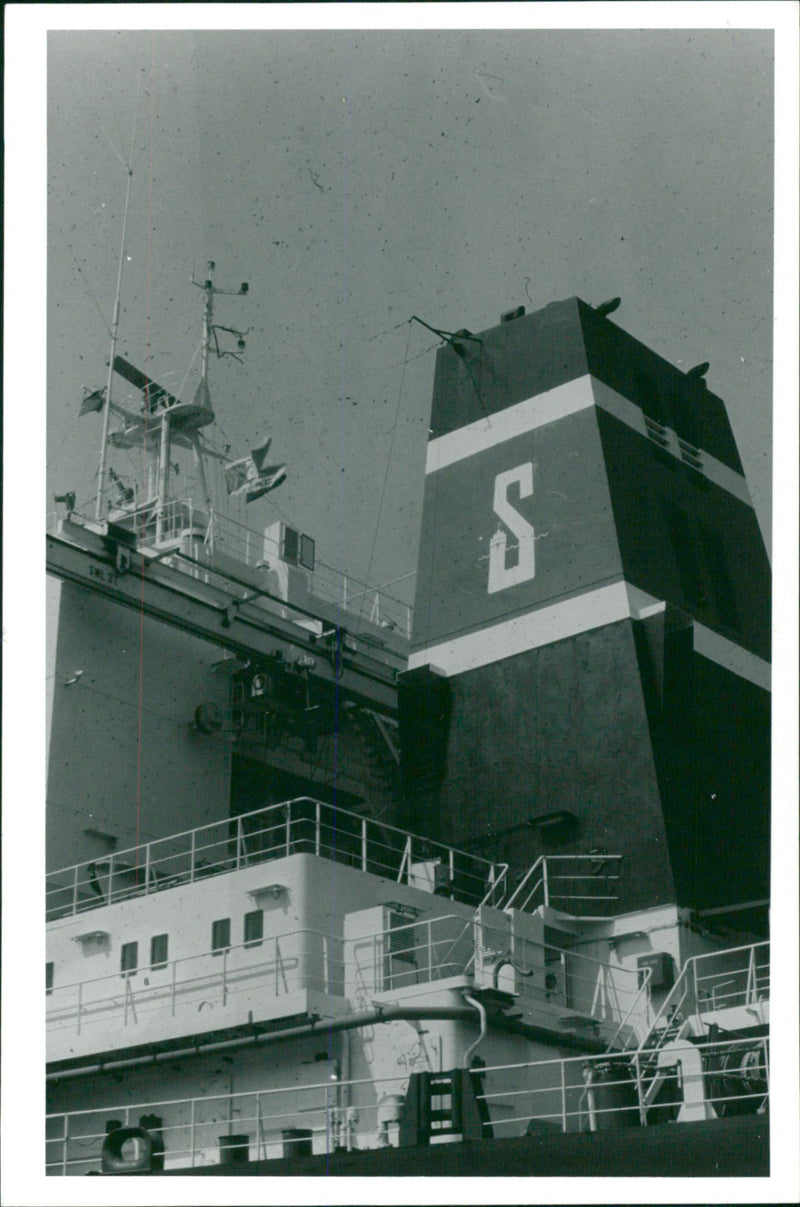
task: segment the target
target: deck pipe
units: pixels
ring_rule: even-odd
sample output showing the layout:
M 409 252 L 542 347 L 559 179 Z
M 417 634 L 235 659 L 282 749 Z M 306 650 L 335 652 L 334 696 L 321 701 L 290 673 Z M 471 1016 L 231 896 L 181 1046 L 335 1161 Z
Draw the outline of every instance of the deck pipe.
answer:
M 296 1038 L 309 1035 L 349 1030 L 377 1023 L 386 1023 L 394 1021 L 441 1020 L 473 1021 L 476 1013 L 469 1007 L 400 1007 L 379 1005 L 369 1012 L 349 1015 L 322 1023 L 317 1020 L 291 1028 L 206 1044 L 197 1044 L 185 1048 L 168 1050 L 122 1060 L 103 1061 L 76 1069 L 47 1073 L 47 1080 L 78 1077 L 151 1064 L 262 1043 Z

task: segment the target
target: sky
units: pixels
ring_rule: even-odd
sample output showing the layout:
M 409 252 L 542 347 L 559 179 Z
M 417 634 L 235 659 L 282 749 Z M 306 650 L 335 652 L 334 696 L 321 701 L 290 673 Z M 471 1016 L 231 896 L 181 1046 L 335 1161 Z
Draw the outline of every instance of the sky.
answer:
M 219 426 L 207 433 L 235 457 L 270 434 L 274 458 L 289 467 L 286 485 L 253 505 L 232 501 L 234 518 L 257 529 L 281 517 L 315 538 L 320 560 L 372 585 L 402 580 L 392 590 L 411 599 L 421 512 L 425 453 L 437 339 L 409 317 L 448 331 L 493 327 L 502 312 L 523 303 L 529 311 L 575 293 L 593 305 L 620 294 L 614 321 L 680 368 L 709 360 L 708 384 L 727 404 L 762 530 L 769 538 L 772 377 L 773 32 L 766 30 L 367 30 L 357 31 L 63 31 L 48 35 L 48 492 L 76 491 L 79 507 L 94 497 L 102 425 L 98 414 L 77 419 L 83 388 L 104 385 L 129 161 L 133 172 L 117 351 L 172 390 L 191 394 L 197 381 L 202 294 L 190 282 L 213 259 L 219 287 L 250 286 L 247 298 L 217 300 L 217 321 L 247 331 L 244 364 L 227 357 L 212 363 L 210 381 Z M 134 455 L 114 453 L 110 464 L 129 481 L 142 475 Z M 130 386 L 115 378 L 116 401 L 135 400 Z M 187 466 L 175 488 L 192 489 Z

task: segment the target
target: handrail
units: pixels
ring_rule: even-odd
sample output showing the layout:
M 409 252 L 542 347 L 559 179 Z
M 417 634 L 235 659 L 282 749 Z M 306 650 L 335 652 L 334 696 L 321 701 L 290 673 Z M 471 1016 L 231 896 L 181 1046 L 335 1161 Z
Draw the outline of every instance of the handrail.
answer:
M 363 871 L 374 870 L 412 884 L 416 865 L 437 860 L 446 864 L 452 893 L 474 905 L 485 895 L 485 882 L 498 879 L 498 864 L 310 797 L 298 797 L 237 816 L 223 819 L 109 854 L 106 858 L 87 861 L 48 873 L 48 898 L 57 902 L 48 909 L 48 917 L 74 914 L 109 903 L 221 874 L 244 864 L 285 857 L 309 845 L 315 854 L 338 861 L 357 862 Z M 244 848 L 251 845 L 251 852 L 232 854 L 233 826 L 242 835 Z M 346 840 L 360 838 L 358 851 L 349 849 Z M 110 880 L 105 890 L 98 880 L 98 870 Z M 213 853 L 214 862 L 203 865 L 203 853 Z M 266 838 L 269 845 L 258 847 L 258 840 Z M 251 824 L 261 822 L 259 829 Z
M 546 957 L 553 955 L 564 962 L 569 982 L 568 995 L 572 1000 L 564 1003 L 565 1008 L 588 1014 L 599 1024 L 618 1024 L 612 1042 L 633 1016 L 642 998 L 638 970 L 611 967 L 597 958 L 524 936 L 513 935 L 513 949 L 508 943 L 512 935 L 488 923 L 478 923 L 480 913 L 467 918 L 456 914 L 445 914 L 414 920 L 359 939 L 353 948 L 358 969 L 371 967 L 378 987 L 395 988 L 413 976 L 413 984 L 433 982 L 443 977 L 470 976 L 474 982 L 476 971 L 497 969 L 498 952 L 502 963 L 510 962 L 525 978 L 538 971 L 540 980 L 525 985 L 520 995 L 529 1002 L 544 995 L 547 1001 L 551 992 L 541 983 L 548 966 Z M 396 959 L 414 965 L 407 969 L 391 966 L 381 974 L 379 957 Z M 491 954 L 488 962 L 476 959 L 478 948 Z M 631 1003 L 623 1017 L 626 1001 Z M 362 953 L 369 953 L 364 965 Z
M 48 1001 L 47 1028 L 55 1034 L 62 1033 L 74 1019 L 76 1035 L 91 1021 L 107 1023 L 109 1012 L 122 1013 L 123 1027 L 129 1026 L 129 1016 L 138 1027 L 137 1008 L 145 1012 L 143 1023 L 149 1022 L 152 1012 L 161 1009 L 175 1017 L 177 1007 L 193 1004 L 192 993 L 220 991 L 222 1006 L 227 1005 L 229 996 L 249 989 L 263 994 L 265 986 L 275 986 L 269 991 L 276 999 L 295 990 L 316 987 L 327 993 L 335 990 L 336 983 L 344 981 L 344 962 L 343 951 L 332 962 L 325 948 L 333 936 L 308 930 L 273 936 L 264 943 L 266 950 L 257 961 L 231 966 L 228 948 L 207 955 L 221 957 L 220 961 L 179 980 L 176 974 L 178 965 L 209 958 L 205 956 L 184 957 L 171 963 L 173 972 L 154 984 L 143 983 L 134 987 L 132 975 L 121 971 L 91 981 L 56 987 L 63 992 L 77 988 L 76 1000 L 62 1005 Z M 107 980 L 125 983 L 113 993 L 100 997 L 89 997 L 84 991 L 86 985 L 94 985 Z M 308 936 L 321 939 L 321 951 L 314 953 L 303 943 L 298 950 L 286 950 L 286 939 Z M 318 958 L 312 968 L 303 966 L 315 953 Z M 143 965 L 139 971 L 153 975 L 152 967 Z
M 699 954 L 688 958 L 672 988 L 663 1001 L 637 1051 L 640 1056 L 656 1031 L 660 1031 L 659 1041 L 654 1049 L 657 1053 L 666 1040 L 672 1020 L 685 1008 L 687 1000 L 691 1000 L 690 1013 L 698 1013 L 701 1009 L 697 988 L 704 982 L 709 982 L 719 977 L 746 973 L 757 949 L 769 950 L 769 940 L 733 948 L 726 948 Z M 723 960 L 729 965 L 730 958 L 747 952 L 747 965 L 739 968 L 729 966 L 721 969 L 716 977 L 712 974 L 698 977 L 698 966 L 716 960 Z M 744 1004 L 750 1004 L 747 987 Z M 712 996 L 711 1007 L 716 1008 Z
M 480 906 L 490 905 L 494 908 L 502 909 L 506 908 L 501 896 L 500 902 L 495 904 L 490 900 L 494 895 L 498 888 L 506 884 L 509 866 L 506 862 L 501 864 L 493 864 L 493 868 L 497 869 L 497 876 L 492 876 L 486 892 L 480 903 Z
M 652 974 L 652 968 L 648 966 L 643 969 L 642 982 L 638 992 L 632 1003 L 611 1039 L 608 1043 L 606 1051 L 611 1053 L 618 1039 L 631 1017 L 642 997 L 648 998 L 650 987 L 650 982 Z
M 592 902 L 614 903 L 618 899 L 618 894 L 602 894 L 580 891 L 568 893 L 558 891 L 557 885 L 566 883 L 578 887 L 587 882 L 591 885 L 609 881 L 616 882 L 620 881 L 622 857 L 618 855 L 588 855 L 540 856 L 528 870 L 504 905 L 504 909 L 515 908 L 524 911 L 528 910 L 534 897 L 541 891 L 541 904 L 548 908 L 555 902 L 579 901 L 585 904 Z M 559 871 L 558 864 L 581 867 L 587 864 L 600 864 L 600 869 L 583 874 L 579 871 Z M 522 893 L 537 872 L 541 873 L 522 901 Z M 609 863 L 613 865 L 612 870 L 604 870 Z
M 46 1119 L 95 1115 L 100 1114 L 116 1114 L 127 1109 L 131 1112 L 153 1112 L 155 1107 L 190 1105 L 194 1101 L 212 1102 L 218 1100 L 226 1102 L 247 1097 L 257 1093 L 267 1096 L 276 1096 L 295 1089 L 306 1091 L 325 1088 L 329 1082 L 320 1082 L 297 1087 L 292 1083 L 271 1088 L 225 1092 L 218 1095 L 146 1100 L 137 1103 L 123 1102 L 65 1112 L 51 1112 L 46 1115 Z M 614 1060 L 614 1054 L 598 1053 L 525 1061 L 513 1061 L 481 1067 L 482 1078 L 497 1073 L 556 1069 L 563 1065 L 581 1068 L 585 1065 L 605 1065 Z M 751 1038 L 738 1036 L 731 1039 L 712 1041 L 702 1046 L 709 1051 L 751 1046 L 755 1041 Z M 401 1074 L 382 1078 L 352 1078 L 338 1084 L 343 1085 L 372 1087 L 386 1082 L 394 1084 L 405 1079 Z M 642 1050 L 642 1056 L 658 1055 L 658 1048 Z M 537 1091 L 528 1085 L 522 1090 L 513 1092 L 528 1094 Z M 583 1079 L 570 1084 L 575 1088 L 583 1088 Z M 553 1088 L 554 1082 L 544 1087 L 550 1092 Z
M 411 621 L 412 605 L 387 591 L 386 587 L 416 576 L 416 569 L 385 584 L 370 585 L 318 558 L 314 570 L 310 571 L 302 567 L 313 581 L 313 594 L 325 602 L 337 604 L 352 617 L 357 614 L 349 608 L 352 601 L 374 593 L 379 596 L 382 608 L 387 606 L 392 620 L 409 638 Z M 247 565 L 256 565 L 263 557 L 264 534 L 213 510 L 212 515 L 214 549 L 227 549 Z M 357 590 L 352 594 L 348 588 L 351 584 Z M 205 542 L 210 547 L 213 542 Z M 358 614 L 360 618 L 363 607 Z
M 332 1089 L 330 1080 L 302 1086 L 284 1084 L 213 1095 L 119 1103 L 46 1115 L 47 1172 L 66 1174 L 99 1163 L 107 1119 L 116 1115 L 126 1126 L 141 1115 L 155 1113 L 163 1120 L 160 1131 L 171 1168 L 195 1165 L 198 1155 L 216 1148 L 225 1129 L 224 1118 L 237 1117 L 237 1129 L 248 1134 L 248 1146 L 259 1156 L 267 1151 L 263 1140 L 266 1128 L 274 1135 L 300 1120 L 317 1135 L 321 1151 L 333 1151 L 343 1122 L 341 1102 L 358 1102 L 355 1122 L 361 1150 L 380 1146 L 379 1105 L 386 1094 L 406 1093 L 408 1068 L 393 1076 L 381 1078 L 345 1078 Z M 620 1059 L 601 1054 L 496 1064 L 481 1069 L 482 1088 L 477 1095 L 494 1122 L 516 1136 L 524 1134 L 531 1119 L 546 1121 L 562 1133 L 579 1131 L 602 1118 L 635 1115 L 642 1126 L 648 1126 L 647 1115 L 640 1116 L 635 1079 Z M 756 1047 L 761 1053 L 762 1085 L 744 1094 L 726 1094 L 721 1086 L 704 1085 L 704 1099 L 716 1108 L 727 1102 L 766 1104 L 769 1097 L 769 1051 L 765 1036 L 756 1041 L 742 1037 L 707 1043 L 703 1050 L 709 1054 Z M 600 1085 L 611 1091 L 589 1105 L 587 1089 Z M 286 1155 L 283 1143 L 272 1141 L 276 1156 Z M 664 1076 L 679 1083 L 679 1074 L 664 1070 Z M 643 1052 L 643 1057 L 658 1056 L 655 1050 Z
M 423 984 L 450 976 L 464 975 L 469 961 L 452 961 L 450 957 L 472 927 L 473 918 L 455 914 L 445 914 L 426 918 L 420 918 L 396 927 L 391 927 L 353 941 L 353 955 L 356 971 L 363 971 L 364 966 L 361 962 L 360 953 L 365 950 L 371 954 L 368 964 L 375 971 L 377 980 L 378 957 L 410 960 L 418 953 L 427 952 L 426 966 L 420 968 L 415 963 L 414 976 L 423 976 Z M 410 931 L 411 944 L 398 949 L 393 946 L 393 937 Z M 410 968 L 408 973 L 391 970 L 389 977 L 397 986 L 405 975 L 411 975 Z M 447 950 L 440 955 L 437 948 L 449 943 Z M 446 933 L 434 936 L 434 930 L 445 930 Z M 417 932 L 423 932 L 424 936 L 417 942 Z
M 265 947 L 270 943 L 287 941 L 297 936 L 308 935 L 329 940 L 344 942 L 343 936 L 331 934 L 311 928 L 301 928 L 295 931 L 263 936 L 262 939 L 245 941 L 215 950 L 211 949 L 176 958 L 154 965 L 149 962 L 143 963 L 133 970 L 120 970 L 97 977 L 54 985 L 48 992 L 49 1013 L 55 1013 L 55 1005 L 54 998 L 57 993 L 72 989 L 86 988 L 107 981 L 118 983 L 124 980 L 131 982 L 134 975 L 138 973 L 148 976 L 197 960 L 221 956 L 223 952 L 228 952 Z M 259 964 L 244 966 L 236 971 L 249 972 Z M 95 1005 L 106 999 L 93 999 L 91 1004 Z M 177 985 L 190 983 L 190 981 L 176 981 Z M 143 986 L 143 988 L 163 988 L 159 986 Z M 196 979 L 208 979 L 204 976 Z
M 517 897 L 521 894 L 522 890 L 532 876 L 543 862 L 545 857 L 539 856 L 512 893 L 510 897 L 505 903 L 504 908 L 512 908 Z

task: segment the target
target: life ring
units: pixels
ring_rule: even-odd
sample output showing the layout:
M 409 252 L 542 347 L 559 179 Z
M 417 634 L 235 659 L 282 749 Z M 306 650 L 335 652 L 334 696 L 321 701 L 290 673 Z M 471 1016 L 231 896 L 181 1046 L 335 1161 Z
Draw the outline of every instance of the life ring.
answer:
M 154 1143 L 152 1133 L 141 1127 L 117 1127 L 107 1135 L 103 1144 L 101 1156 L 103 1173 L 132 1173 L 150 1171 L 153 1165 Z M 132 1157 L 123 1156 L 123 1146 L 129 1141 L 136 1141 L 136 1155 Z

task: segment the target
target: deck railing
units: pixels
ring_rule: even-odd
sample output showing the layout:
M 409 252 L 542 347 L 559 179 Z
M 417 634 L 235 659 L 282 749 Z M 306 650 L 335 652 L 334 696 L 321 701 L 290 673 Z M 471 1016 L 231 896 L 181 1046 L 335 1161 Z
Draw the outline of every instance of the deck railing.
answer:
M 450 914 L 421 919 L 356 940 L 353 945 L 353 966 L 355 975 L 360 984 L 369 984 L 371 991 L 379 992 L 464 975 L 474 952 L 472 918 Z
M 693 1034 L 704 1015 L 732 1007 L 748 1007 L 757 1011 L 758 1003 L 769 1000 L 769 941 L 697 955 L 688 959 L 674 985 L 662 1002 L 641 1042 L 641 1046 L 635 1055 L 639 1087 L 643 1096 L 644 1110 L 652 1102 L 663 1078 L 658 1069 L 658 1055 L 667 1044 L 688 1034 Z
M 140 1030 L 165 1018 L 181 1018 L 199 1007 L 225 1008 L 257 992 L 260 1003 L 306 989 L 342 997 L 348 975 L 369 992 L 379 993 L 463 976 L 469 985 L 513 992 L 522 1008 L 534 1009 L 539 1005 L 562 1014 L 564 1025 L 574 1016 L 604 1035 L 621 1032 L 639 1039 L 647 1025 L 647 1003 L 638 986 L 636 970 L 610 966 L 589 956 L 487 927 L 470 916 L 447 914 L 418 920 L 346 943 L 342 936 L 305 929 L 246 942 L 52 987 L 48 994 L 47 1029 L 55 1037 L 84 1033 L 93 1026 Z
M 504 903 L 504 908 L 512 907 L 524 911 L 532 911 L 542 905 L 587 919 L 592 917 L 605 918 L 611 913 L 618 899 L 618 888 L 621 877 L 622 857 L 618 855 L 584 855 L 542 856 L 535 862 Z
M 132 1103 L 126 1102 L 47 1116 L 46 1169 L 50 1175 L 83 1175 L 101 1169 L 101 1152 L 109 1124 L 135 1128 L 145 1116 L 157 1116 L 161 1123 L 156 1132 L 163 1145 L 163 1168 L 177 1169 L 220 1164 L 223 1153 L 233 1147 L 252 1162 L 304 1153 L 325 1154 L 341 1149 L 366 1150 L 398 1142 L 397 1125 L 410 1069 L 401 1063 L 401 1075 L 384 1079 L 338 1079 L 338 1067 L 331 1061 L 329 1077 L 312 1085 L 280 1086 L 234 1093 Z M 672 1090 L 659 1115 L 641 1111 L 635 1061 L 606 1054 L 490 1066 L 475 1072 L 474 1086 L 492 1121 L 484 1129 L 485 1138 L 587 1132 L 625 1127 L 644 1127 L 679 1115 L 684 1079 L 680 1063 L 666 1071 L 665 1082 Z M 738 1039 L 703 1044 L 701 1051 L 704 1068 L 698 1098 L 709 1107 L 708 1115 L 765 1112 L 769 1095 L 769 1055 L 767 1039 Z M 747 1062 L 749 1077 L 739 1085 L 719 1072 L 722 1067 Z
M 181 536 L 194 537 L 198 555 L 201 551 L 208 560 L 207 571 L 214 574 L 213 556 L 216 551 L 251 569 L 262 569 L 265 559 L 264 535 L 216 511 L 196 506 L 191 498 L 171 499 L 160 509 L 154 500 L 110 514 L 114 522 L 131 521 L 138 540 L 153 544 L 175 541 Z M 383 584 L 369 585 L 348 573 L 317 558 L 314 571 L 307 571 L 309 595 L 329 604 L 334 604 L 346 612 L 350 623 L 356 618 L 374 626 L 396 632 L 406 639 L 410 638 L 413 612 L 412 604 L 387 588 L 401 590 L 410 597 L 415 570 Z M 50 512 L 47 517 L 47 532 L 56 532 L 60 515 Z M 73 519 L 81 521 L 81 515 L 73 513 Z M 409 584 L 408 588 L 401 588 L 399 584 Z
M 217 875 L 300 853 L 314 854 L 370 873 L 478 905 L 504 873 L 506 867 L 326 803 L 305 796 L 161 839 L 51 873 L 47 876 L 47 919 L 56 918 L 203 880 Z
M 54 987 L 48 994 L 47 1031 L 56 1034 L 80 1035 L 96 1025 L 126 1029 L 146 1028 L 153 1016 L 179 1018 L 189 1012 L 195 1024 L 198 1008 L 224 1008 L 246 995 L 257 993 L 260 1003 L 306 989 L 342 996 L 344 989 L 344 959 L 342 938 L 306 928 L 165 962 Z M 142 1042 L 131 1035 L 129 1042 Z
M 760 943 L 692 957 L 690 961 L 694 1000 L 698 1011 L 716 1010 L 736 1006 L 753 1006 L 770 995 L 770 944 L 766 941 Z
M 411 632 L 412 608 L 409 604 L 386 589 L 415 578 L 415 571 L 398 578 L 389 583 L 371 586 L 317 558 L 312 572 L 307 570 L 310 593 L 318 599 L 335 604 L 352 616 L 356 613 L 374 625 L 394 630 L 408 638 Z M 264 562 L 265 557 L 263 532 L 256 532 L 228 517 L 214 511 L 207 516 L 204 545 L 213 558 L 213 553 L 220 552 L 254 569 Z
M 649 1006 L 647 995 L 643 994 L 638 970 L 611 965 L 589 956 L 485 924 L 476 918 L 448 914 L 430 918 L 423 918 L 356 940 L 353 950 L 354 970 L 361 983 L 378 992 L 433 982 L 451 977 L 470 976 L 479 987 L 505 990 L 516 995 L 518 1008 L 544 1003 L 563 1014 L 564 1026 L 576 1015 L 582 1023 L 606 1035 L 633 1037 L 636 1044 L 647 1031 Z
M 769 997 L 770 966 L 770 941 L 762 942 L 693 956 L 688 959 L 674 985 L 663 1001 L 651 1024 L 650 1032 L 644 1041 L 649 1044 L 655 1033 L 665 1034 L 674 1029 L 674 1020 L 735 1006 L 754 1006 L 760 999 Z

